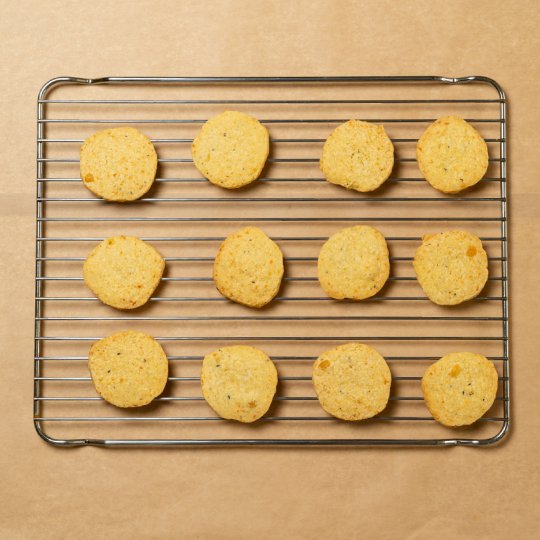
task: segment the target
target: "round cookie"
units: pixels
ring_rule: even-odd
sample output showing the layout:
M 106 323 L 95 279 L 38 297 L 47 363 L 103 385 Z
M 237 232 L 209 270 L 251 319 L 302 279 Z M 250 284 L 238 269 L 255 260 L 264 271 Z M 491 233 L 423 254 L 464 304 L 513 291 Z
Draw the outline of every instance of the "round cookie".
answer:
M 416 155 L 419 167 L 426 180 L 436 189 L 445 193 L 456 193 L 477 183 L 486 173 L 489 162 L 486 142 L 474 128 L 461 118 L 453 116 L 448 116 L 439 119 L 428 127 L 417 143 Z
M 376 350 L 369 346 L 356 343 L 350 343 L 330 350 L 321 355 L 314 364 L 312 379 L 320 404 L 326 412 L 338 418 L 351 421 L 370 418 L 382 411 L 388 402 L 391 383 L 391 372 L 383 357 Z
M 246 185 L 257 179 L 263 168 L 269 153 L 269 135 L 267 129 L 257 120 L 243 113 L 232 111 L 227 111 L 208 120 L 192 143 L 192 155 L 194 164 L 203 175 L 214 184 L 227 189 L 235 189 Z
M 83 275 L 85 283 L 103 303 L 118 309 L 131 309 L 136 308 L 146 303 L 160 282 L 165 266 L 164 260 L 157 250 L 136 237 L 124 236 L 116 236 L 103 241 L 89 254 L 84 263 L 83 270 Z
M 168 360 L 160 344 L 153 337 L 141 332 L 128 331 L 115 333 L 93 344 L 89 352 L 88 364 L 93 384 L 98 394 L 106 401 L 118 407 L 126 408 L 146 405 L 162 393 L 168 379 Z
M 367 122 L 352 120 L 336 128 L 324 144 L 320 167 L 329 182 L 362 192 L 372 191 L 380 187 L 389 176 L 392 170 L 394 162 L 394 148 L 392 142 L 386 134 L 383 126 L 376 126 Z
M 493 364 L 483 356 L 467 352 L 459 352 L 445 356 L 429 367 L 422 380 L 422 390 L 427 407 L 435 420 L 446 426 L 451 427 L 470 425 L 483 416 L 492 405 L 496 397 L 498 382 L 498 376 Z
M 442 233 L 423 236 L 423 244 L 416 250 L 413 265 L 420 284 L 430 300 L 440 305 L 454 305 L 476 297 L 482 290 L 488 278 L 488 260 L 479 237 L 464 231 L 448 231 Z
M 213 276 L 215 284 L 221 294 L 234 301 L 247 306 L 259 308 L 270 302 L 278 292 L 284 270 L 282 253 L 278 246 L 263 231 L 256 227 L 247 227 L 228 236 L 221 246 L 214 263 Z
M 135 200 L 143 196 L 150 188 L 155 178 L 158 162 L 156 153 L 151 141 L 135 128 L 129 127 L 121 127 L 100 131 L 87 138 L 82 145 L 80 153 L 80 172 L 84 185 L 91 191 L 98 196 L 108 200 L 122 202 Z
M 215 351 L 204 358 L 201 375 L 201 385 L 204 398 L 219 416 L 226 419 L 233 419 L 245 423 L 253 422 L 263 416 L 269 408 L 276 390 L 278 380 L 276 368 L 268 356 L 262 351 L 256 348 L 248 346 L 229 346 Z
M 370 226 L 356 226 L 351 228 L 345 228 L 331 236 L 321 249 L 318 259 L 318 278 L 322 288 L 331 297 L 337 299 L 349 298 L 358 300 L 368 298 L 374 295 L 383 287 L 389 276 L 389 254 L 385 238 L 380 232 Z

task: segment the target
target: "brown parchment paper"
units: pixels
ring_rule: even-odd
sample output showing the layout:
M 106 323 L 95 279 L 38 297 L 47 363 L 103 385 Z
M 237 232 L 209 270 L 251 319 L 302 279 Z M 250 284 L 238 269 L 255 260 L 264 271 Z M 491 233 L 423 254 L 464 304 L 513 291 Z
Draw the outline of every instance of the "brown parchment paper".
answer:
M 536 178 L 539 112 L 536 100 L 538 89 L 539 8 L 532 2 L 405 2 L 395 3 L 313 2 L 162 2 L 155 5 L 139 2 L 4 2 L 0 19 L 1 73 L 0 105 L 2 258 L 0 263 L 2 339 L 0 441 L 0 538 L 279 538 L 334 538 L 340 536 L 382 538 L 536 538 L 538 515 L 538 396 L 537 279 L 540 196 Z M 491 448 L 210 448 L 154 449 L 53 448 L 38 437 L 32 425 L 33 317 L 35 234 L 36 96 L 43 83 L 56 76 L 194 76 L 423 75 L 427 74 L 450 76 L 485 75 L 496 79 L 507 93 L 509 113 L 510 280 L 512 427 L 505 441 Z M 72 236 L 103 236 L 105 228 L 88 233 L 77 227 Z M 306 236 L 325 236 L 322 227 L 304 227 Z M 262 184 L 253 195 L 270 196 L 275 188 Z M 295 276 L 313 275 L 313 268 L 294 266 Z M 290 334 L 292 329 L 273 325 L 270 335 Z M 275 226 L 272 235 L 291 236 L 283 227 Z M 179 334 L 178 328 L 164 327 L 160 335 Z M 395 332 L 405 336 L 413 329 L 403 324 Z M 78 196 L 76 187 L 62 187 L 64 194 Z M 229 336 L 241 335 L 242 328 L 231 328 Z M 62 246 L 48 246 L 52 257 Z M 187 275 L 206 270 L 192 266 Z M 81 367 L 73 367 L 73 376 L 82 375 Z M 217 332 L 217 327 L 207 326 L 200 331 Z M 300 186 L 288 186 L 300 197 Z M 308 284 L 311 292 L 318 294 L 316 284 Z M 81 292 L 75 287 L 65 295 Z M 284 292 L 293 294 L 296 284 Z

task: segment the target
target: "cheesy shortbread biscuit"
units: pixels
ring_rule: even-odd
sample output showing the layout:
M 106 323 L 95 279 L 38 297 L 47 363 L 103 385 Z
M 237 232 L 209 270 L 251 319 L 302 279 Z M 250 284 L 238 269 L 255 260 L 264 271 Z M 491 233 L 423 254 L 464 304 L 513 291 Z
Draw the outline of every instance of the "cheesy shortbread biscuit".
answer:
M 416 155 L 419 167 L 426 180 L 436 189 L 445 193 L 456 193 L 477 183 L 485 174 L 489 165 L 487 144 L 477 131 L 463 119 L 453 116 L 449 116 L 438 119 L 435 123 L 431 124 L 420 138 L 417 146 Z
M 391 383 L 391 375 L 390 370 L 384 359 L 376 350 L 369 346 L 356 343 L 350 343 L 330 350 L 321 355 L 314 364 L 312 379 L 320 404 L 326 412 L 338 418 L 351 421 L 370 418 L 382 411 L 388 402 Z
M 331 297 L 337 299 L 349 298 L 358 300 L 368 298 L 374 295 L 383 287 L 389 276 L 389 254 L 385 238 L 380 232 L 369 226 L 356 226 L 351 228 L 345 228 L 331 236 L 321 249 L 318 259 L 318 277 L 323 290 Z
M 86 284 L 102 302 L 118 309 L 129 309 L 136 308 L 146 303 L 160 282 L 165 266 L 165 261 L 156 249 L 136 237 L 124 236 L 116 236 L 105 240 L 92 251 L 86 259 L 83 268 L 83 276 Z
M 143 196 L 150 188 L 155 178 L 158 160 L 156 152 L 150 140 L 139 131 L 131 127 L 121 127 L 101 131 L 87 138 L 82 145 L 80 153 L 80 172 L 84 185 L 91 191 L 98 196 L 108 200 L 122 202 L 135 200 Z
M 202 392 L 205 400 L 220 417 L 227 419 L 232 419 L 245 423 L 253 422 L 263 416 L 269 408 L 276 390 L 278 380 L 276 368 L 268 356 L 262 351 L 256 348 L 248 346 L 231 346 L 221 348 L 206 356 L 203 361 L 201 376 L 201 382 Z
M 206 122 L 192 144 L 192 155 L 195 166 L 204 176 L 214 184 L 229 189 L 235 189 L 246 185 L 257 179 L 263 168 L 269 153 L 269 135 L 267 129 L 257 120 L 243 113 L 232 111 L 227 111 Z
M 263 231 L 256 227 L 247 227 L 228 236 L 221 246 L 214 263 L 213 276 L 215 284 L 220 293 L 234 301 L 247 306 L 260 308 L 270 302 L 279 290 L 284 270 L 282 253 L 278 246 Z
M 115 333 L 93 344 L 89 352 L 88 364 L 93 384 L 98 394 L 106 401 L 118 407 L 137 407 L 145 405 L 161 394 L 166 384 L 168 376 L 168 360 L 160 344 L 153 337 L 141 332 L 127 331 Z
M 324 144 L 320 167 L 329 182 L 362 192 L 372 191 L 380 187 L 390 175 L 394 162 L 394 148 L 392 142 L 386 134 L 383 126 L 376 126 L 367 122 L 352 120 L 336 128 Z
M 445 356 L 429 367 L 422 380 L 422 390 L 427 407 L 434 418 L 443 425 L 451 427 L 470 425 L 483 416 L 492 405 L 496 397 L 498 382 L 498 376 L 494 365 L 483 356 L 467 352 L 459 352 Z
M 429 299 L 440 305 L 455 305 L 475 297 L 481 292 L 488 278 L 488 260 L 479 237 L 464 231 L 448 231 L 442 233 L 424 236 L 422 244 L 416 251 L 413 263 L 419 282 Z

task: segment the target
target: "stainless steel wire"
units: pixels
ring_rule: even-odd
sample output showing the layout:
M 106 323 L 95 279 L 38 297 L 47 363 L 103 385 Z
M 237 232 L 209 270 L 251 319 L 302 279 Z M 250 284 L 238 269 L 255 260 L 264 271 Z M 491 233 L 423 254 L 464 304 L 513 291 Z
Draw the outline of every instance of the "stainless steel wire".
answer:
M 481 446 L 499 441 L 509 429 L 508 310 L 506 163 L 506 105 L 504 93 L 497 83 L 484 77 L 450 78 L 434 77 L 180 78 L 110 78 L 93 80 L 62 77 L 48 82 L 39 93 L 37 135 L 37 187 L 34 406 L 34 420 L 37 431 L 48 442 L 58 445 L 228 445 L 448 445 L 459 444 Z M 165 336 L 157 339 L 164 342 L 315 342 L 322 341 L 429 342 L 501 342 L 502 354 L 488 357 L 503 367 L 499 379 L 502 390 L 496 402 L 502 405 L 502 415 L 481 418 L 484 423 L 502 423 L 499 432 L 490 438 L 460 437 L 435 438 L 415 436 L 415 427 L 410 427 L 408 437 L 351 438 L 206 438 L 196 437 L 157 439 L 140 431 L 130 439 L 49 437 L 45 428 L 46 423 L 110 422 L 129 423 L 226 421 L 214 416 L 158 416 L 154 414 L 134 416 L 52 416 L 44 413 L 43 404 L 58 402 L 102 402 L 100 397 L 46 395 L 43 386 L 48 381 L 89 383 L 89 377 L 43 375 L 43 365 L 55 361 L 86 361 L 87 357 L 60 353 L 42 354 L 45 343 L 95 342 L 99 337 L 49 335 L 53 323 L 85 324 L 102 321 L 240 321 L 246 324 L 281 321 L 308 322 L 327 321 L 404 322 L 453 321 L 498 323 L 500 331 L 495 335 L 461 335 L 421 336 L 356 335 L 352 336 L 302 335 L 302 327 L 287 336 L 256 335 L 240 336 Z M 77 166 L 78 158 L 46 157 L 46 149 L 82 143 L 84 138 L 76 137 L 48 136 L 48 127 L 91 124 L 196 125 L 205 122 L 206 118 L 193 119 L 97 118 L 53 118 L 49 108 L 54 105 L 77 106 L 78 113 L 93 105 L 117 105 L 188 106 L 212 104 L 282 105 L 290 115 L 294 115 L 294 105 L 389 104 L 399 105 L 458 104 L 493 105 L 500 108 L 497 117 L 467 118 L 468 122 L 498 126 L 499 134 L 485 139 L 499 148 L 499 157 L 490 156 L 490 163 L 499 165 L 499 174 L 482 180 L 481 185 L 500 184 L 500 196 L 393 197 L 384 196 L 298 197 L 258 197 L 225 195 L 218 197 L 144 197 L 128 206 L 134 214 L 128 217 L 68 215 L 48 211 L 59 207 L 63 213 L 72 204 L 91 202 L 102 210 L 102 201 L 84 192 L 84 196 L 48 196 L 44 186 L 76 184 L 82 182 L 76 177 L 47 176 L 49 165 Z M 318 315 L 263 315 L 244 316 L 215 313 L 214 302 L 229 302 L 221 296 L 153 296 L 151 302 L 190 302 L 213 310 L 211 315 L 114 316 L 50 315 L 52 305 L 81 306 L 100 301 L 93 296 L 47 295 L 46 284 L 66 286 L 82 282 L 82 276 L 48 275 L 49 265 L 59 262 L 81 264 L 85 257 L 49 255 L 47 246 L 57 244 L 99 243 L 103 236 L 49 235 L 47 226 L 107 223 L 129 223 L 145 225 L 155 223 L 229 223 L 233 222 L 259 223 L 322 224 L 332 222 L 379 222 L 393 224 L 456 222 L 500 225 L 500 235 L 482 236 L 482 241 L 498 247 L 499 251 L 490 255 L 490 264 L 500 264 L 500 275 L 490 275 L 490 282 L 501 285 L 501 294 L 481 296 L 470 302 L 474 307 L 500 302 L 500 313 L 438 316 L 392 314 L 392 301 L 410 302 L 427 301 L 425 296 L 377 296 L 367 300 L 368 304 L 390 303 L 385 315 L 352 315 L 344 309 L 355 302 L 342 301 L 343 313 Z M 384 84 L 399 91 L 401 85 L 416 83 L 431 85 L 489 84 L 497 91 L 497 99 L 277 99 L 258 100 L 236 99 L 45 99 L 49 92 L 58 85 L 70 85 L 75 91 L 82 86 L 109 85 L 121 88 L 140 83 L 150 89 L 162 85 L 214 85 L 234 83 L 242 85 L 305 84 L 336 85 L 346 83 L 360 86 L 372 83 Z M 141 210 L 145 204 L 162 204 L 225 203 L 229 206 L 238 203 L 317 203 L 359 205 L 357 217 L 333 216 L 329 217 L 235 216 L 215 217 L 211 214 L 192 217 L 143 216 Z M 425 205 L 451 203 L 453 209 L 465 204 L 499 205 L 498 215 L 446 215 L 421 217 L 363 215 L 372 203 L 406 203 L 418 203 L 419 215 Z M 327 125 L 332 128 L 350 118 L 265 118 L 260 122 L 273 125 Z M 158 236 L 151 234 L 139 236 L 149 242 L 184 243 L 220 243 L 226 236 Z M 369 122 L 405 125 L 426 124 L 437 120 L 420 108 L 422 118 L 368 118 Z M 265 422 L 338 421 L 329 416 L 281 415 L 264 416 Z M 301 175 L 283 177 L 262 177 L 257 182 L 272 183 L 321 183 L 324 178 Z M 285 305 L 308 301 L 328 305 L 336 300 L 320 296 L 286 296 L 275 297 L 274 302 Z M 290 149 L 299 144 L 324 143 L 324 137 L 271 137 L 271 143 L 286 143 Z M 329 236 L 272 236 L 275 241 L 319 245 Z M 410 421 L 434 422 L 430 416 L 379 416 L 370 423 Z M 213 281 L 210 276 L 166 277 L 162 281 L 172 283 L 204 283 Z M 197 262 L 208 263 L 215 259 L 205 256 L 167 256 L 167 263 Z M 387 360 L 402 363 L 436 361 L 436 356 L 388 356 Z M 199 396 L 161 396 L 155 402 L 188 403 L 205 401 Z M 314 164 L 319 158 L 272 158 L 267 161 L 273 164 Z M 166 184 L 207 182 L 203 178 L 159 177 L 156 182 Z M 150 138 L 154 143 L 189 144 L 194 139 L 161 136 Z M 276 402 L 315 402 L 317 397 L 284 395 L 275 398 Z M 397 245 L 421 241 L 421 236 L 389 236 L 386 240 Z M 283 281 L 307 285 L 317 281 L 317 277 L 291 276 Z M 275 356 L 274 361 L 314 361 L 314 356 Z M 161 164 L 191 164 L 192 158 L 159 158 Z M 391 402 L 421 402 L 420 396 L 392 395 Z M 402 176 L 388 179 L 393 183 L 425 182 L 423 178 Z M 314 262 L 318 258 L 307 256 L 285 256 L 285 262 Z M 169 360 L 202 361 L 202 355 L 170 356 Z M 279 381 L 311 381 L 308 376 L 280 376 Z M 389 281 L 405 284 L 416 280 L 409 276 L 392 276 Z M 394 143 L 417 143 L 418 137 L 392 137 Z M 171 382 L 199 381 L 199 377 L 169 376 Z M 421 381 L 421 376 L 393 376 L 392 381 Z M 411 256 L 392 256 L 391 261 L 413 261 Z M 414 163 L 416 159 L 399 157 L 395 160 L 402 164 Z

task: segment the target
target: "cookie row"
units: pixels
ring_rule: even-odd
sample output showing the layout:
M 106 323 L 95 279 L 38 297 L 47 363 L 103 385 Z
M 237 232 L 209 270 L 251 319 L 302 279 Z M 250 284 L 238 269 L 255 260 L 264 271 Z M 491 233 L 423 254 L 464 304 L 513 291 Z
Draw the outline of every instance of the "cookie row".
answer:
M 86 258 L 83 269 L 84 282 L 106 304 L 119 309 L 133 309 L 146 303 L 160 282 L 166 262 L 153 247 L 135 237 L 117 236 L 103 241 Z M 416 250 L 413 265 L 420 284 L 430 300 L 440 305 L 455 305 L 478 296 L 488 279 L 488 260 L 479 237 L 464 231 L 448 231 L 442 233 L 424 236 L 422 245 Z M 390 263 L 386 240 L 380 232 L 369 226 L 356 226 L 338 231 L 322 246 L 318 259 L 318 279 L 323 290 L 332 298 L 361 300 L 375 295 L 384 285 L 389 277 Z M 214 283 L 221 294 L 238 303 L 251 307 L 259 308 L 269 303 L 278 293 L 284 272 L 283 255 L 276 243 L 257 227 L 247 227 L 228 236 L 221 246 L 214 262 L 213 273 Z
M 99 197 L 114 201 L 131 201 L 142 197 L 150 188 L 155 178 L 157 167 L 157 154 L 150 140 L 135 128 L 121 127 L 95 133 L 84 141 L 80 153 L 80 172 L 84 185 Z M 267 129 L 255 119 L 241 112 L 227 111 L 205 122 L 191 146 L 194 165 L 212 183 L 223 188 L 234 189 L 245 186 L 258 178 L 266 162 L 269 152 L 269 135 Z M 489 161 L 486 142 L 475 129 L 460 117 L 446 116 L 431 124 L 417 142 L 416 155 L 421 172 L 433 187 L 445 193 L 456 193 L 477 183 L 486 173 Z M 324 144 L 320 167 L 329 182 L 362 192 L 374 191 L 390 176 L 394 163 L 394 147 L 383 126 L 376 126 L 367 122 L 351 120 L 334 130 Z
M 373 347 L 351 342 L 327 351 L 321 355 L 313 365 L 312 381 L 319 401 L 324 410 L 336 418 L 353 421 L 371 418 L 385 409 L 389 399 L 392 375 L 386 361 Z M 126 408 L 146 405 L 163 392 L 168 376 L 168 360 L 161 346 L 152 337 L 140 332 L 128 331 L 113 334 L 92 345 L 89 355 L 88 364 L 95 389 L 104 400 L 118 407 Z M 275 365 L 264 352 L 253 347 L 240 345 L 221 348 L 204 357 L 200 379 L 203 397 L 220 417 L 250 423 L 260 418 L 268 411 L 276 391 L 278 377 Z M 484 415 L 495 400 L 498 383 L 498 375 L 492 363 L 483 356 L 466 352 L 448 354 L 429 367 L 422 380 L 422 392 L 429 411 L 438 422 L 449 427 L 470 425 Z

